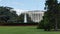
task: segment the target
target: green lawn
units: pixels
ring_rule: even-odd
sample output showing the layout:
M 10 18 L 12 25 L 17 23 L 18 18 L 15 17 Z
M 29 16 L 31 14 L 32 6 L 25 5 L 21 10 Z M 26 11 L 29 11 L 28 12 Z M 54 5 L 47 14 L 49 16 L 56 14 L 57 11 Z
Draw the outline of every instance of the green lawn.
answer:
M 40 29 L 36 29 L 36 26 L 0 26 L 0 34 L 60 34 L 60 32 L 59 31 L 55 32 L 51 31 L 51 32 L 44 31 Z

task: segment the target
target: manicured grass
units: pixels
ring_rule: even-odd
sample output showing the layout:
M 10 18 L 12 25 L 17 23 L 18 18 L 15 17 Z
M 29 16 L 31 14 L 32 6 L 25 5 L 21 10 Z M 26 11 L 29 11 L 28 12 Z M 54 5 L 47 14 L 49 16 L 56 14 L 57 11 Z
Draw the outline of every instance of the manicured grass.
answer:
M 45 31 L 41 29 L 36 29 L 36 26 L 0 26 L 0 34 L 60 34 L 60 31 L 50 31 L 52 32 Z

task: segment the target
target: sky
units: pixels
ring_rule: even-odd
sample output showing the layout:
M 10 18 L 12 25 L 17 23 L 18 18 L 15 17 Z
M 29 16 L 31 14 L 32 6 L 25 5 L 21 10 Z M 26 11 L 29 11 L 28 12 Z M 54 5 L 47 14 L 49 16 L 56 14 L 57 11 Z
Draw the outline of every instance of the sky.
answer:
M 17 14 L 21 14 L 19 13 L 30 10 L 44 10 L 45 5 L 43 4 L 45 4 L 45 0 L 0 0 L 0 6 L 6 6 L 14 8 L 17 12 Z M 59 1 L 60 1 L 60 0 L 59 0 Z

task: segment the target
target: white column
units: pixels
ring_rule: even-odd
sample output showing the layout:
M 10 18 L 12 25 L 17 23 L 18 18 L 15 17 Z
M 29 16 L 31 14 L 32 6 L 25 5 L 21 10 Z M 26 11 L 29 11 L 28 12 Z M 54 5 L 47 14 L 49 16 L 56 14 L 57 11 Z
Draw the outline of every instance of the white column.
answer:
M 24 23 L 27 23 L 27 16 L 25 12 L 24 19 Z

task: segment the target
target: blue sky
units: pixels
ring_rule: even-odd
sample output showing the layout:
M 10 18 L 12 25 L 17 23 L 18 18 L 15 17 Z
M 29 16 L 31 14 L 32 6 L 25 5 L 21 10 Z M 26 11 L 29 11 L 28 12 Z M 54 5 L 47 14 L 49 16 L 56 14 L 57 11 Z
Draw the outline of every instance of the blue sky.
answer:
M 13 8 L 17 9 L 30 10 L 43 10 L 44 8 L 44 2 L 46 1 L 42 0 L 1 0 L 0 5 L 5 6 L 13 7 Z
M 24 10 L 44 10 L 44 6 L 45 0 L 0 0 L 0 5 L 3 6 L 8 6 L 13 8 L 18 11 L 16 12 L 19 13 L 26 11 Z

